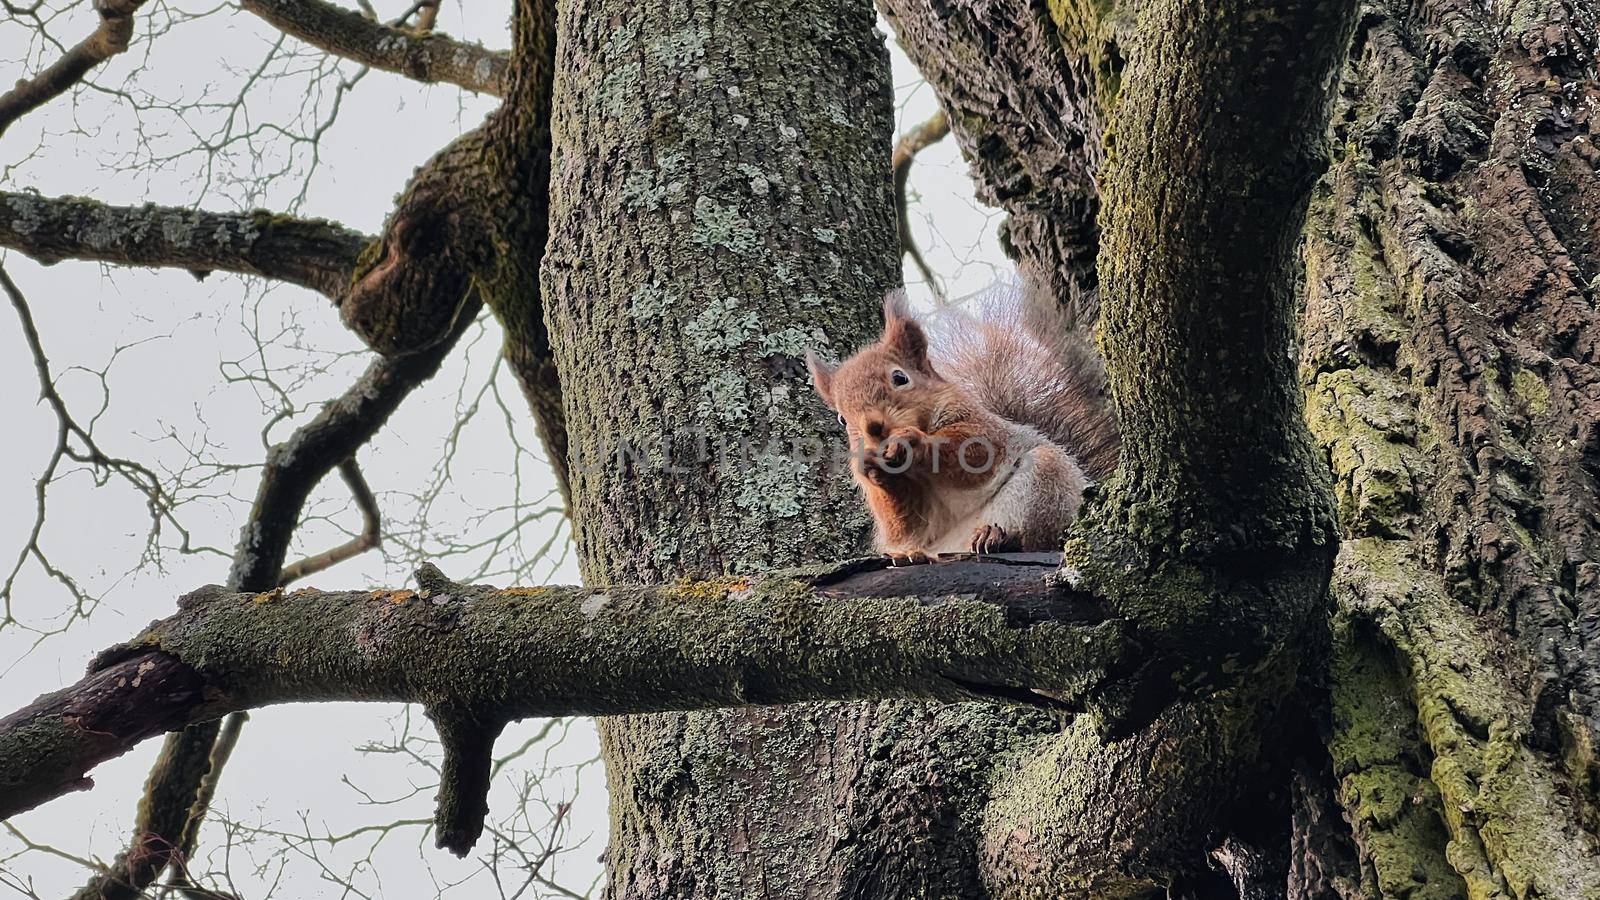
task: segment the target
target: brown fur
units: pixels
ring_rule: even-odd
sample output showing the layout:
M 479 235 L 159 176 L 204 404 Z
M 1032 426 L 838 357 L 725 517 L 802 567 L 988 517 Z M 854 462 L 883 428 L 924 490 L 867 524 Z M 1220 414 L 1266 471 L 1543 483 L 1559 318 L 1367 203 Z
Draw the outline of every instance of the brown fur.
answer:
M 1003 304 L 991 304 L 982 318 L 952 312 L 935 324 L 934 336 L 911 316 L 901 294 L 886 299 L 884 335 L 834 369 L 814 357 L 808 360 L 819 395 L 843 420 L 852 452 L 851 468 L 876 523 L 878 549 L 891 554 L 1053 549 L 1063 528 L 1077 513 L 1086 479 L 1073 449 L 1083 450 L 1098 476 L 1115 465 L 1116 433 L 1104 408 L 1099 367 L 1090 351 L 1066 332 L 1054 336 L 1039 323 L 1059 322 L 1047 316 L 1026 316 Z

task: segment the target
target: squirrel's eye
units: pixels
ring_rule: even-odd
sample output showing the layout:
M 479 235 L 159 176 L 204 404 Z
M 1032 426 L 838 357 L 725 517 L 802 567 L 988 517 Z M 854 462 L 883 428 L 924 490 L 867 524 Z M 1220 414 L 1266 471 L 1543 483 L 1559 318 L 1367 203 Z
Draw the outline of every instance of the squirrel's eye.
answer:
M 891 382 L 894 387 L 902 387 L 906 386 L 911 382 L 909 377 L 903 370 L 895 369 L 891 373 Z

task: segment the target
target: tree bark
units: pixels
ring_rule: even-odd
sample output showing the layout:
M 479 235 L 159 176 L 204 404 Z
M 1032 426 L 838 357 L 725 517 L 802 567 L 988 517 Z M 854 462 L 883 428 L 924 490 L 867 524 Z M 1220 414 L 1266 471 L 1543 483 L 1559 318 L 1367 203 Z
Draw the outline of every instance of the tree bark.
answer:
M 202 278 L 216 270 L 262 276 L 312 289 L 338 302 L 349 283 L 358 256 L 372 238 L 332 222 L 303 219 L 269 212 L 219 213 L 150 204 L 137 207 L 113 206 L 82 197 L 46 197 L 26 192 L 0 191 L 0 246 L 14 248 L 46 265 L 69 259 L 87 259 L 132 266 L 181 267 Z
M 472 720 L 484 732 L 524 717 L 787 704 L 818 699 L 914 697 L 950 701 L 988 698 L 1053 711 L 1072 711 L 1119 678 L 1133 643 L 1103 605 L 1046 580 L 1057 560 L 984 558 L 921 569 L 885 569 L 880 559 L 800 570 L 761 579 L 723 578 L 651 588 L 508 588 L 455 584 L 425 567 L 419 590 L 234 592 L 212 585 L 179 598 L 179 611 L 98 657 L 80 684 L 46 696 L 0 722 L 0 819 L 86 784 L 87 770 L 155 733 L 274 703 L 348 700 L 421 702 L 438 720 Z
M 1333 587 L 1338 604 L 1331 749 L 1340 801 L 1360 849 L 1362 892 L 1368 895 L 1596 897 L 1600 892 L 1596 829 L 1600 579 L 1596 476 L 1600 474 L 1600 321 L 1595 300 L 1600 194 L 1593 139 L 1595 3 L 1367 3 L 1346 71 L 1334 137 L 1342 153 L 1316 193 L 1307 236 L 1304 377 L 1310 420 L 1334 471 L 1344 534 Z
M 1101 139 L 1115 99 L 1138 4 L 1131 1 L 1034 3 L 1029 0 L 976 0 L 954 4 L 929 0 L 877 0 L 899 42 L 935 90 L 969 164 L 979 199 L 1008 213 L 1000 238 L 1026 280 L 1049 293 L 1083 325 L 1092 325 L 1098 309 L 1099 196 L 1095 182 L 1105 157 Z
M 400 73 L 423 83 L 451 83 L 472 91 L 504 97 L 511 55 L 440 35 L 377 22 L 359 12 L 319 0 L 242 0 L 240 7 L 293 36 L 324 50 L 378 69 Z

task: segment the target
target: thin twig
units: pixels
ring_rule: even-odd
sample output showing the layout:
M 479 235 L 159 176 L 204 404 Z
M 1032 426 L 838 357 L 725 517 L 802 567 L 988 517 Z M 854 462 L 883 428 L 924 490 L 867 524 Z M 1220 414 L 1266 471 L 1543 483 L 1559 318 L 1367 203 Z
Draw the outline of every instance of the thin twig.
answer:
M 321 553 L 303 558 L 284 567 L 279 578 L 279 586 L 286 586 L 302 578 L 318 573 L 380 545 L 381 541 L 381 515 L 375 496 L 367 484 L 356 460 L 352 457 L 340 464 L 339 471 L 363 517 L 363 529 L 357 537 Z
M 899 237 L 903 254 L 908 254 L 937 299 L 944 300 L 944 292 L 938 279 L 924 258 L 911 232 L 908 213 L 908 181 L 912 163 L 919 152 L 943 139 L 950 131 L 949 119 L 941 109 L 929 119 L 906 133 L 896 145 L 892 154 L 892 166 Z

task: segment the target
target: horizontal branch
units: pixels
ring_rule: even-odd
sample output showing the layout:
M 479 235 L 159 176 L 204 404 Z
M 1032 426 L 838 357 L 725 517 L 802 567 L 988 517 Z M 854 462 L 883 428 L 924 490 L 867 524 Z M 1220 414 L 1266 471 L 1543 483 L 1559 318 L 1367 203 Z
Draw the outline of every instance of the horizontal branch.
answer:
M 115 206 L 82 197 L 49 197 L 27 192 L 0 191 L 0 247 L 15 249 L 47 265 L 66 259 L 93 260 L 124 265 L 183 268 L 202 276 L 214 270 L 257 275 L 310 288 L 338 300 L 351 280 L 358 256 L 372 238 L 330 221 L 298 218 L 261 211 L 225 213 L 153 205 Z
M 57 61 L 33 77 L 19 80 L 12 89 L 0 96 L 0 136 L 16 120 L 68 90 L 98 65 L 127 49 L 133 34 L 133 17 L 145 0 L 102 0 L 93 5 L 101 20 L 94 32 L 70 49 Z
M 1064 709 L 1081 709 L 1124 677 L 1118 667 L 1133 655 L 1125 630 L 1097 601 L 1068 593 L 1048 580 L 1056 558 L 1046 555 L 885 570 L 874 560 L 756 580 L 724 579 L 649 588 L 497 588 L 453 584 L 425 565 L 416 591 L 230 593 L 213 585 L 180 598 L 178 612 L 97 658 L 80 684 L 46 696 L 0 722 L 0 819 L 30 808 L 69 790 L 88 786 L 87 771 L 161 731 L 268 704 L 315 701 L 401 701 L 421 703 L 461 741 L 528 716 L 600 715 L 865 698 L 1010 701 Z M 456 821 L 473 801 L 451 796 L 452 835 L 476 834 Z
M 480 45 L 374 21 L 353 10 L 318 0 L 242 0 L 241 7 L 285 32 L 327 52 L 376 68 L 428 83 L 450 83 L 471 91 L 504 97 L 510 56 L 506 51 L 492 51 Z

